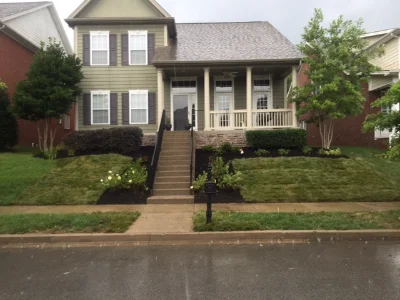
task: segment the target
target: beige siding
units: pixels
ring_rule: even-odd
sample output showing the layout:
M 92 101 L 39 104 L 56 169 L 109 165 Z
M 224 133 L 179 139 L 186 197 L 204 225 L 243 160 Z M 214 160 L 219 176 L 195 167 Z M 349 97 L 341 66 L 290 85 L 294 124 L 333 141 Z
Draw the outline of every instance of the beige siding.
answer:
M 146 0 L 120 0 L 116 1 L 106 0 L 101 0 L 99 1 L 92 1 L 92 4 L 85 10 L 81 13 L 79 17 L 84 18 L 116 17 L 137 18 L 145 18 L 162 17 L 162 14 L 151 4 Z
M 372 76 L 370 82 L 370 91 L 372 91 L 388 85 L 392 83 L 393 83 L 393 78 L 390 76 Z
M 242 110 L 246 109 L 247 105 L 247 97 L 246 84 L 247 80 L 246 76 L 242 76 L 240 77 L 236 77 L 234 83 L 235 92 L 234 99 L 235 97 L 235 102 L 234 109 L 237 110 Z
M 199 110 L 197 114 L 198 118 L 198 130 L 204 130 L 204 107 L 205 109 L 204 102 L 204 77 L 200 77 L 202 78 L 198 78 L 198 110 Z
M 126 93 L 130 90 L 142 89 L 157 93 L 157 71 L 155 67 L 151 65 L 145 66 L 121 66 L 121 34 L 125 34 L 130 30 L 148 30 L 149 33 L 155 33 L 155 39 L 156 47 L 160 47 L 164 45 L 164 29 L 162 25 L 135 25 L 121 26 L 114 25 L 110 26 L 78 26 L 78 37 L 77 54 L 81 59 L 83 55 L 83 34 L 88 34 L 92 31 L 110 31 L 110 34 L 117 34 L 117 66 L 104 66 L 106 67 L 89 66 L 83 67 L 83 72 L 85 77 L 82 81 L 81 86 L 84 93 L 89 93 L 93 90 L 109 90 L 113 93 L 118 93 L 118 124 L 122 127 L 122 101 L 121 94 Z M 78 107 L 79 111 L 78 118 L 79 126 L 79 130 L 89 130 L 103 128 L 108 126 L 83 126 L 83 107 L 82 98 L 80 98 Z M 155 125 L 139 125 L 146 133 L 153 133 L 157 130 L 157 126 Z
M 367 42 L 369 47 L 371 45 L 383 37 L 383 35 L 378 35 L 380 36 L 375 36 L 364 38 Z
M 398 44 L 399 42 L 397 38 L 394 38 L 386 44 L 385 44 L 384 48 L 385 52 L 383 56 L 374 58 L 371 62 L 373 64 L 379 67 L 383 70 L 395 70 L 399 69 L 399 49 Z

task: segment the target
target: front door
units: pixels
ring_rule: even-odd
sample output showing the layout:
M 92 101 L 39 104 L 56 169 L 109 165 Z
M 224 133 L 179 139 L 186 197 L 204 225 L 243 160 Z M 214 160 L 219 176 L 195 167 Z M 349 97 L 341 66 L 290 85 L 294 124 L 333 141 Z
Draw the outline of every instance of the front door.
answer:
M 189 121 L 189 96 L 187 95 L 174 95 L 173 98 L 173 105 L 174 113 L 173 111 L 174 116 L 173 127 L 175 131 L 180 131 L 187 130 L 186 127 L 188 125 Z

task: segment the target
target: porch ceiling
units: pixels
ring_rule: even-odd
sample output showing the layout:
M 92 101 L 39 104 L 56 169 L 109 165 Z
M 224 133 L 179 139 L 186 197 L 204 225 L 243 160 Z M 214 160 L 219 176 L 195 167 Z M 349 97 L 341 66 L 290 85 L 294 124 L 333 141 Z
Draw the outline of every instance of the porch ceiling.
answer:
M 204 77 L 204 68 L 208 66 L 198 67 L 200 66 L 176 66 L 170 67 L 162 68 L 166 77 Z M 252 75 L 265 75 L 270 73 L 277 76 L 285 77 L 292 73 L 292 65 L 263 65 L 261 66 L 254 66 L 252 70 Z M 246 76 L 246 66 L 236 66 L 228 65 L 226 66 L 216 66 L 210 68 L 210 76 L 223 76 L 225 72 L 237 72 L 236 76 Z

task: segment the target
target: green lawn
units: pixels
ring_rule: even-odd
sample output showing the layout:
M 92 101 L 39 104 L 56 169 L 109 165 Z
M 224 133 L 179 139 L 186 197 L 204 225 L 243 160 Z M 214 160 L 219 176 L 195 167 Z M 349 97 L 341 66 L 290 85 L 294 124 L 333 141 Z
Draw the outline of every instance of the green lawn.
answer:
M 15 234 L 38 233 L 121 233 L 125 232 L 140 215 L 137 211 L 136 213 L 104 213 L 82 214 L 20 214 L 0 215 L 0 234 Z
M 213 220 L 212 224 L 206 224 L 205 212 L 198 212 L 193 218 L 194 230 L 198 232 L 209 231 L 238 231 L 261 230 L 347 230 L 370 229 L 400 229 L 400 211 L 390 211 L 388 212 L 350 213 L 330 213 L 326 212 L 310 213 L 241 213 L 215 212 L 213 216 Z
M 69 158 L 52 161 L 37 158 L 33 158 L 31 154 L 27 153 L 14 154 L 0 153 L 0 167 L 1 171 L 0 176 L 0 205 L 46 205 L 95 204 L 102 193 L 102 188 L 100 184 L 100 179 L 105 177 L 109 170 L 120 172 L 124 170 L 130 162 L 131 158 L 115 154 Z
M 8 205 L 13 204 L 18 197 L 30 186 L 40 181 L 40 178 L 56 166 L 56 161 L 48 161 L 41 159 L 33 158 L 32 154 L 28 152 L 22 153 L 0 153 L 0 205 Z
M 239 160 L 234 161 L 234 169 L 244 173 L 244 181 L 241 192 L 246 201 L 251 202 L 297 202 L 374 201 L 400 201 L 400 163 L 389 161 L 375 156 L 382 152 L 375 149 L 350 147 L 343 149 L 346 155 L 350 155 L 351 159 L 327 159 L 302 157 L 262 158 Z

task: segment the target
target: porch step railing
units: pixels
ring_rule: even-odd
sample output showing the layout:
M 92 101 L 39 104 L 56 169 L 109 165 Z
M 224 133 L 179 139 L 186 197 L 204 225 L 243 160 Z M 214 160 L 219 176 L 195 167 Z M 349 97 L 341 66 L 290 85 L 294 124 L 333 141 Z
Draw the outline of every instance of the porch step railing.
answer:
M 272 109 L 270 110 L 252 110 L 252 118 L 251 122 L 252 128 L 289 128 L 293 127 L 293 114 L 291 109 Z M 228 130 L 243 129 L 248 128 L 247 115 L 247 110 L 237 110 L 233 111 L 210 111 L 210 125 L 211 129 L 220 130 Z

